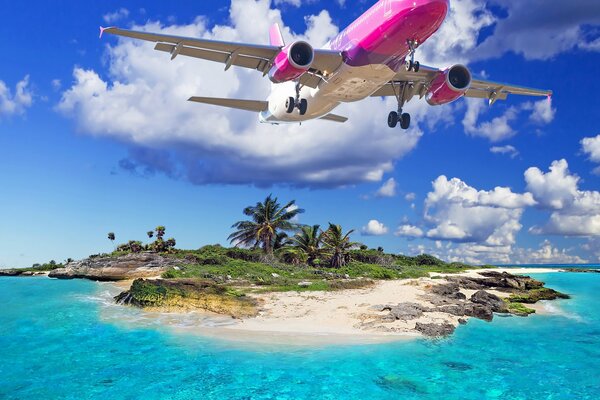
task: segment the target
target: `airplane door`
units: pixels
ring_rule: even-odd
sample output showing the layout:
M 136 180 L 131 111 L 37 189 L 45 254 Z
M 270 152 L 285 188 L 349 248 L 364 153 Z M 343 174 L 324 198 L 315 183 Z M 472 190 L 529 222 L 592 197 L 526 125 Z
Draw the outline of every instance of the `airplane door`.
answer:
M 385 0 L 384 11 L 384 15 L 385 19 L 389 19 L 391 17 L 392 13 L 392 1 L 394 0 Z

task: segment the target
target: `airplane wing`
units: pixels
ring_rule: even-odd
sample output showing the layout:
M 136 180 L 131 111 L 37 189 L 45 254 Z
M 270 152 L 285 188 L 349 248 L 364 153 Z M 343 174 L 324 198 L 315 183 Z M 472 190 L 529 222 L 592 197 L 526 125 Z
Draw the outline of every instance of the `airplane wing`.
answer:
M 108 28 L 100 28 L 101 36 L 104 33 L 148 41 L 156 43 L 155 50 L 171 53 L 171 60 L 179 55 L 188 56 L 225 64 L 225 71 L 232 66 L 237 66 L 257 70 L 266 75 L 272 67 L 274 59 L 281 50 L 281 47 L 266 45 L 257 45 L 183 37 L 134 31 L 112 27 Z M 335 71 L 343 62 L 342 55 L 338 52 L 321 49 L 315 49 L 314 61 L 310 70 L 302 76 L 300 83 L 310 87 L 316 88 L 327 72 Z
M 373 93 L 371 97 L 378 97 L 395 96 L 399 93 L 399 87 L 403 84 L 408 84 L 407 88 L 404 92 L 404 98 L 405 102 L 409 101 L 415 96 L 424 97 L 427 92 L 429 83 L 432 81 L 440 70 L 436 68 L 421 66 L 419 72 L 406 71 L 402 71 L 397 74 L 394 79 Z M 550 96 L 554 93 L 549 90 L 541 90 L 490 81 L 472 79 L 471 88 L 466 92 L 465 97 L 488 99 L 491 105 L 498 100 L 506 100 L 509 94 L 533 96 Z

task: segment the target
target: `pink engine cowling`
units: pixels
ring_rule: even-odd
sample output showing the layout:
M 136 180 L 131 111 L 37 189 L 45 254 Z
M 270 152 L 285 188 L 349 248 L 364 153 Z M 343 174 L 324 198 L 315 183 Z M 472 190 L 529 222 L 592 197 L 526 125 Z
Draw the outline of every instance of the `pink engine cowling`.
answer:
M 302 41 L 297 41 L 283 48 L 280 53 L 276 56 L 269 74 L 270 80 L 275 83 L 281 83 L 291 81 L 297 79 L 309 70 L 314 60 L 314 50 L 309 43 Z
M 470 87 L 472 79 L 472 76 L 468 68 L 462 65 L 456 65 L 439 73 L 437 77 L 431 82 L 429 90 L 426 95 L 427 102 L 431 105 L 443 105 L 455 101 L 464 95 Z

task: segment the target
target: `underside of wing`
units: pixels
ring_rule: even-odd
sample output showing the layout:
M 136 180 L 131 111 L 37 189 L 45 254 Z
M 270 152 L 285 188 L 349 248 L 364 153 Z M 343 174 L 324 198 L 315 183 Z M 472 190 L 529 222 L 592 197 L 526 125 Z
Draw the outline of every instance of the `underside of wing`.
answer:
M 113 27 L 111 28 L 101 28 L 102 33 L 112 34 L 156 43 L 155 50 L 169 53 L 172 59 L 180 55 L 202 59 L 225 64 L 226 71 L 233 66 L 243 67 L 260 71 L 265 76 L 273 65 L 274 59 L 281 52 L 281 47 L 269 45 L 258 45 L 183 37 L 127 30 Z M 315 49 L 314 60 L 309 71 L 301 77 L 300 83 L 315 89 L 328 73 L 336 70 L 342 64 L 343 59 L 340 53 L 328 50 Z
M 372 94 L 373 97 L 383 96 L 384 97 L 391 96 L 402 98 L 404 102 L 408 102 L 415 96 L 424 97 L 429 89 L 431 83 L 442 70 L 425 66 L 421 66 L 419 72 L 407 71 L 401 71 L 389 82 Z M 464 95 L 466 97 L 488 99 L 491 105 L 498 100 L 506 100 L 509 94 L 532 96 L 551 96 L 553 92 L 549 90 L 542 90 L 489 81 L 473 79 L 469 88 Z
M 473 80 L 470 88 L 465 95 L 467 97 L 481 98 L 488 99 L 491 105 L 498 100 L 506 100 L 509 94 L 531 96 L 547 97 L 552 96 L 553 92 L 550 90 L 542 90 L 518 86 L 507 84 L 481 80 Z

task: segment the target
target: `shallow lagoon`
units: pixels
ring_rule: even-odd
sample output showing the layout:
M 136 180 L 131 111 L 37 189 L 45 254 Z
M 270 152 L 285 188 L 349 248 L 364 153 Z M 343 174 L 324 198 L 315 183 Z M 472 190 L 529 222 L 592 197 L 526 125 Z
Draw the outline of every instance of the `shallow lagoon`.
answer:
M 99 293 L 107 289 L 101 284 L 84 281 L 61 281 L 42 278 L 0 278 L 0 398 L 13 399 L 199 399 L 222 398 L 245 399 L 296 399 L 305 398 L 340 399 L 391 398 L 414 399 L 600 399 L 600 307 L 596 304 L 600 286 L 600 274 L 555 273 L 535 276 L 556 289 L 573 295 L 573 299 L 547 303 L 549 315 L 536 315 L 529 318 L 497 317 L 492 324 L 472 319 L 449 339 L 437 341 L 420 340 L 361 346 L 354 345 L 309 347 L 256 344 L 242 345 L 188 334 L 181 334 L 155 326 L 134 329 L 138 311 L 106 307 Z M 127 323 L 116 323 L 106 316 L 112 308 Z

